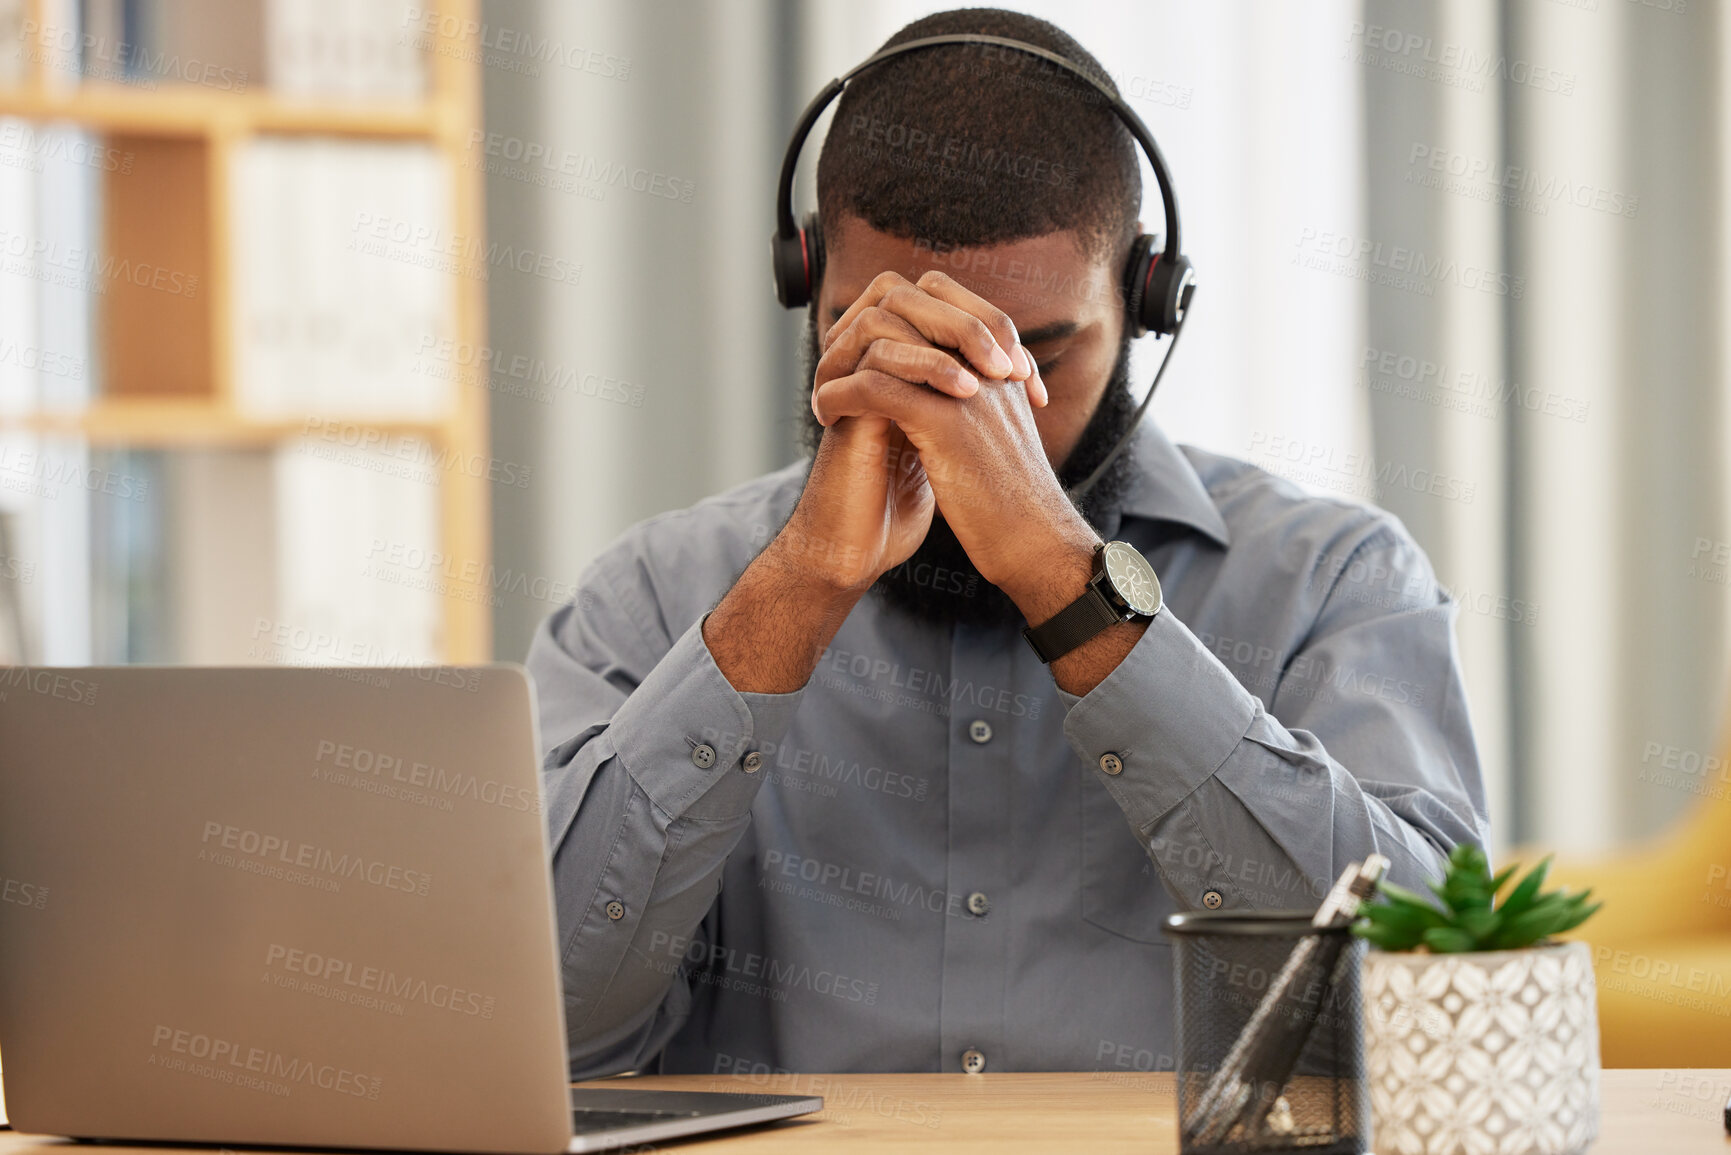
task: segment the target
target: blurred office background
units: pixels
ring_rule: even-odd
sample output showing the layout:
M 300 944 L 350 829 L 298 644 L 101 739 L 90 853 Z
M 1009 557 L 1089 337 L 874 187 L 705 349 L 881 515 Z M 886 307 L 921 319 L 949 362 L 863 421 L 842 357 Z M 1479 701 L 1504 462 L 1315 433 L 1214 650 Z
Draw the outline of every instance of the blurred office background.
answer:
M 892 0 L 447 0 L 5 0 L 0 3 L 0 657 L 28 662 L 355 662 L 521 659 L 535 625 L 570 595 L 584 564 L 627 526 L 794 460 L 802 319 L 775 306 L 766 262 L 774 177 L 792 120 L 817 88 L 934 4 Z M 1152 414 L 1177 439 L 1253 460 L 1318 491 L 1378 503 L 1405 519 L 1462 605 L 1458 631 L 1501 847 L 1541 844 L 1584 855 L 1655 837 L 1731 786 L 1719 763 L 1731 637 L 1731 413 L 1727 404 L 1727 24 L 1718 6 L 1689 0 L 1319 0 L 1313 3 L 1095 0 L 1009 5 L 1054 19 L 1096 54 L 1168 152 L 1201 285 L 1188 335 Z M 1159 352 L 1143 341 L 1136 378 L 1145 382 Z M 814 137 L 798 194 L 810 206 Z M 1161 227 L 1151 180 L 1144 220 Z

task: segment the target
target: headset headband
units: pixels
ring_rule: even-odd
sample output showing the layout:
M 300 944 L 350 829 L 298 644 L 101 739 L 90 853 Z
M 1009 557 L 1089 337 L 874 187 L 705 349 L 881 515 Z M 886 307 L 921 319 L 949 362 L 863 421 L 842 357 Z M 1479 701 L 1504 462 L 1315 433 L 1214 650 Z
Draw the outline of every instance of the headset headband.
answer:
M 948 44 L 990 44 L 1037 56 L 1065 70 L 1098 92 L 1147 154 L 1161 195 L 1166 231 L 1162 257 L 1175 264 L 1181 253 L 1179 216 L 1173 186 L 1163 154 L 1143 121 L 1122 99 L 1067 58 L 1044 48 L 1023 41 L 986 34 L 949 34 L 921 38 L 885 48 L 827 84 L 809 103 L 796 124 L 782 163 L 776 205 L 777 236 L 794 240 L 799 234 L 792 208 L 794 174 L 802 147 L 823 110 L 840 94 L 854 77 L 883 61 L 913 51 Z

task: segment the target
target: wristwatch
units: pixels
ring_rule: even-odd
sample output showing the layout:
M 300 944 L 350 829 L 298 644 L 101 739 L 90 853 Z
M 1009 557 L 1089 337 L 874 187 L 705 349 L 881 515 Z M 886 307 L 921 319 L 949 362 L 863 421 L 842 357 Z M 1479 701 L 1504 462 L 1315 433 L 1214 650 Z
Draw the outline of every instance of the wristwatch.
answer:
M 1093 574 L 1083 595 L 1039 627 L 1024 628 L 1023 635 L 1042 662 L 1051 663 L 1113 625 L 1123 621 L 1152 619 L 1163 606 L 1162 592 L 1153 568 L 1136 548 L 1120 540 L 1097 545 L 1093 555 Z

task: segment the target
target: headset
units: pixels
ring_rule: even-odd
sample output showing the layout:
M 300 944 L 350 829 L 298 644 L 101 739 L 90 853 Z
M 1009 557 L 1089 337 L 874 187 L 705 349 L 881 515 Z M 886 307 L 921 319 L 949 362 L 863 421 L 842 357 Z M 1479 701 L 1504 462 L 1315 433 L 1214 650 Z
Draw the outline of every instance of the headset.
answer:
M 1040 57 L 1082 81 L 1097 92 L 1139 144 L 1149 160 L 1160 191 L 1166 230 L 1163 246 L 1157 247 L 1155 235 L 1143 234 L 1132 244 L 1122 281 L 1128 331 L 1133 338 L 1150 332 L 1171 338 L 1149 390 L 1112 452 L 1070 494 L 1075 499 L 1093 487 L 1111 463 L 1126 449 L 1170 361 L 1197 283 L 1190 261 L 1182 255 L 1179 217 L 1174 189 L 1163 154 L 1143 121 L 1121 98 L 1066 57 L 1024 41 L 984 34 L 947 34 L 916 39 L 885 48 L 827 84 L 806 107 L 795 126 L 781 166 L 776 205 L 776 231 L 772 237 L 772 269 L 777 298 L 788 309 L 808 306 L 824 269 L 824 245 L 816 211 L 807 214 L 802 225 L 796 224 L 792 204 L 794 175 L 801 149 L 821 113 L 857 75 L 893 57 L 942 45 L 963 44 L 993 45 Z

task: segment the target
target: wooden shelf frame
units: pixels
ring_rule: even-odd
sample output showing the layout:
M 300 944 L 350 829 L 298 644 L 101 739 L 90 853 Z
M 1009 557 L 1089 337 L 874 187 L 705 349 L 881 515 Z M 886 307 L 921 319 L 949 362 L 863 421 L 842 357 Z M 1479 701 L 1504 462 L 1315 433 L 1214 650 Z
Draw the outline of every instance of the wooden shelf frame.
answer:
M 345 104 L 289 101 L 266 93 L 221 93 L 196 88 L 149 90 L 99 81 L 66 93 L 46 91 L 34 86 L 0 87 L 0 115 L 43 121 L 71 121 L 103 132 L 188 137 L 259 133 L 333 135 L 401 139 L 440 140 L 462 122 L 461 109 L 435 97 L 421 102 Z
M 309 435 L 308 423 L 317 419 L 357 430 L 426 440 L 437 446 L 461 447 L 467 439 L 456 421 L 399 420 L 361 416 L 287 418 L 261 420 L 205 400 L 159 399 L 111 399 L 81 409 L 49 410 L 0 416 L 0 429 L 84 440 L 101 445 L 164 449 L 224 447 L 265 447 Z
M 122 84 L 52 85 L 37 54 L 28 54 L 23 84 L 0 87 L 0 115 L 44 123 L 70 123 L 108 136 L 189 140 L 203 144 L 208 214 L 208 390 L 102 398 L 82 410 L 0 415 L 0 428 L 84 439 L 94 444 L 172 449 L 198 447 L 265 448 L 301 437 L 306 420 L 257 420 L 235 410 L 231 176 L 235 152 L 255 136 L 292 134 L 426 141 L 443 153 L 452 185 L 452 232 L 481 241 L 485 231 L 483 179 L 478 167 L 466 163 L 472 133 L 481 129 L 481 68 L 459 39 L 461 28 L 479 26 L 479 0 L 432 0 L 435 49 L 427 54 L 429 89 L 420 102 L 347 102 L 286 100 L 263 89 L 238 94 L 194 88 L 134 89 Z M 479 561 L 471 570 L 486 572 L 491 549 L 491 493 L 488 478 L 452 469 L 439 482 L 441 549 L 450 556 Z M 467 460 L 490 455 L 486 390 L 453 385 L 450 414 L 444 421 L 395 421 L 320 414 L 306 415 L 426 440 Z M 490 600 L 480 582 L 451 581 L 443 606 L 442 661 L 471 664 L 493 660 Z M 449 277 L 455 340 L 475 347 L 487 345 L 485 284 L 473 277 Z M 26 0 L 26 16 L 43 28 L 43 0 Z

